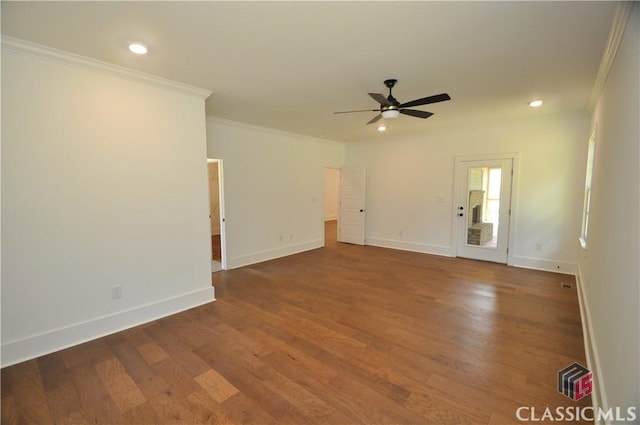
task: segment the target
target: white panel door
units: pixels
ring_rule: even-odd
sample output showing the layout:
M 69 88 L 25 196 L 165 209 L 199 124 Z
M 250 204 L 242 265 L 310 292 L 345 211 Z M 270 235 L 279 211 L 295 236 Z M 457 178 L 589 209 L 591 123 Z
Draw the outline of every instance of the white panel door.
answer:
M 502 263 L 507 263 L 508 255 L 509 227 L 510 223 L 513 159 L 502 159 L 467 161 L 461 161 L 456 164 L 458 186 L 456 215 L 458 223 L 457 228 L 457 256 L 474 259 Z
M 365 169 L 344 168 L 341 170 L 340 189 L 340 203 L 338 219 L 338 241 L 355 244 L 364 245 L 365 223 Z

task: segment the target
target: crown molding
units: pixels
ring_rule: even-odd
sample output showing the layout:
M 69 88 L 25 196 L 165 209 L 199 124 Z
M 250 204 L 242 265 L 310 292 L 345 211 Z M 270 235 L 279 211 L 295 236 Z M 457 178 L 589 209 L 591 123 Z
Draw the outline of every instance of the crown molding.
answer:
M 605 49 L 602 56 L 599 68 L 588 103 L 589 110 L 593 111 L 604 87 L 622 39 L 628 21 L 632 13 L 635 2 L 631 1 L 620 1 L 617 6 Z
M 260 126 L 248 123 L 237 121 L 227 119 L 211 115 L 206 116 L 206 123 L 216 124 L 216 123 L 239 128 L 249 129 L 255 131 L 294 138 L 300 138 L 311 142 L 334 145 L 337 146 L 344 146 L 346 143 L 327 139 L 320 138 L 297 133 L 290 132 L 273 128 Z
M 11 52 L 54 62 L 78 68 L 89 71 L 108 75 L 114 77 L 162 88 L 205 99 L 211 95 L 211 91 L 159 77 L 149 74 L 101 61 L 45 46 L 6 36 L 2 36 L 1 45 L 3 52 Z

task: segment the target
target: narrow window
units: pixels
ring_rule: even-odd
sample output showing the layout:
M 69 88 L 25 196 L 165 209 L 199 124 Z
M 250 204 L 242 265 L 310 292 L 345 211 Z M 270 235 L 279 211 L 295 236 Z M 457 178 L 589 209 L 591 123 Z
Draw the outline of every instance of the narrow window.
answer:
M 587 249 L 587 244 L 589 232 L 589 228 L 592 182 L 593 172 L 593 168 L 595 156 L 596 132 L 594 131 L 589 139 L 588 148 L 587 163 L 585 185 L 584 204 L 583 209 L 582 226 L 580 240 L 581 245 L 583 249 Z

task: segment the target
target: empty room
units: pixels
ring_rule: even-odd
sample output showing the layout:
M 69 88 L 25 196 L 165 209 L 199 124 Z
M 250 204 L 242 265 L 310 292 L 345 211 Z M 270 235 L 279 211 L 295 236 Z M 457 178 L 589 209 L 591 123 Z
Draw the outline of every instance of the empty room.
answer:
M 1 7 L 1 424 L 274 424 L 374 425 L 566 423 L 640 424 L 640 11 L 637 2 L 232 1 L 101 2 L 3 1 Z

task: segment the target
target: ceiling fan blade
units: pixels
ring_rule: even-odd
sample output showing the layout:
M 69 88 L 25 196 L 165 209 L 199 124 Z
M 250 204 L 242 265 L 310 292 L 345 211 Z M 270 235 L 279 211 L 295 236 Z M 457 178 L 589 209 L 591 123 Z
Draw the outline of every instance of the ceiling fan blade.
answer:
M 379 114 L 376 116 L 368 122 L 367 121 L 367 125 L 370 124 L 374 123 L 381 119 L 382 118 L 382 114 Z
M 415 100 L 399 105 L 400 108 L 417 106 L 451 100 L 450 96 L 446 93 L 435 95 Z
M 416 110 L 408 109 L 401 109 L 398 111 L 402 114 L 425 119 L 433 115 L 433 113 L 425 111 Z
M 384 106 L 390 105 L 387 99 L 384 95 L 377 93 L 368 93 L 370 97 L 372 97 L 375 101 Z
M 376 112 L 380 111 L 378 109 L 372 110 L 370 109 L 366 109 L 368 110 L 360 110 L 344 111 L 334 112 L 334 114 L 341 114 L 359 112 Z

